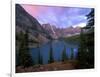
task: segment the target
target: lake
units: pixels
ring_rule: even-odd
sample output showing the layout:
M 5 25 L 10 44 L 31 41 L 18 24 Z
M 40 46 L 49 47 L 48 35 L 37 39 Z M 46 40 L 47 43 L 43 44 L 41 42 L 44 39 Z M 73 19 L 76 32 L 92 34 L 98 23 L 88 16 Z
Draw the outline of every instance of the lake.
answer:
M 32 57 L 33 61 L 34 59 L 35 64 L 38 64 L 38 54 L 40 50 L 40 54 L 42 55 L 43 64 L 48 64 L 49 57 L 50 53 L 50 48 L 52 45 L 53 57 L 56 62 L 57 61 L 61 61 L 62 59 L 62 50 L 63 52 L 65 46 L 66 50 L 66 54 L 69 60 L 71 59 L 71 49 L 73 49 L 73 55 L 74 55 L 73 59 L 76 59 L 78 51 L 78 43 L 67 41 L 69 42 L 65 42 L 62 40 L 55 40 L 51 41 L 45 44 L 43 44 L 36 48 L 30 48 L 30 53 Z

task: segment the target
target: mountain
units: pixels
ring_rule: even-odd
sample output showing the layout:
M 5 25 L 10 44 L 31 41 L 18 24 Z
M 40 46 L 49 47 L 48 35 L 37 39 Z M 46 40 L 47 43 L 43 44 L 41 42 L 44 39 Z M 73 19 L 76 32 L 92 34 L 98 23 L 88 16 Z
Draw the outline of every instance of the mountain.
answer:
M 71 26 L 66 28 L 59 28 L 55 26 L 48 23 L 46 24 L 42 24 L 43 28 L 47 31 L 48 31 L 48 32 L 52 37 L 56 39 L 59 38 L 63 37 L 67 37 L 79 34 L 81 30 L 80 27 L 75 27 L 75 28 Z
M 29 39 L 34 40 L 36 42 L 43 43 L 47 42 L 52 39 L 57 39 L 61 37 L 66 37 L 74 35 L 80 33 L 80 28 L 78 27 L 72 28 L 74 27 L 63 28 L 59 28 L 54 25 L 50 25 L 53 23 L 48 24 L 50 23 L 44 24 L 41 25 L 36 18 L 32 16 L 24 10 L 24 8 L 20 5 L 18 4 L 17 3 L 15 8 L 16 10 L 15 14 L 16 12 L 16 35 L 18 36 L 21 31 L 24 33 L 25 33 L 27 29 L 29 32 Z
M 57 39 L 58 37 L 56 31 L 55 33 L 56 27 L 52 25 L 51 26 L 48 22 L 47 24 L 42 24 L 42 26 L 50 35 L 53 39 Z
M 48 33 L 41 25 L 37 20 L 37 19 L 33 17 L 25 11 L 23 7 L 20 5 L 18 4 L 17 3 L 15 8 L 16 10 L 15 14 L 16 12 L 16 35 L 18 36 L 20 32 L 21 32 L 25 33 L 27 29 L 29 32 L 29 39 L 33 40 L 37 42 L 42 43 L 49 41 L 49 40 L 51 37 Z
M 81 30 L 79 27 L 75 27 L 75 28 L 71 26 L 72 27 L 70 27 L 63 29 L 63 35 L 67 37 L 75 35 L 80 34 Z

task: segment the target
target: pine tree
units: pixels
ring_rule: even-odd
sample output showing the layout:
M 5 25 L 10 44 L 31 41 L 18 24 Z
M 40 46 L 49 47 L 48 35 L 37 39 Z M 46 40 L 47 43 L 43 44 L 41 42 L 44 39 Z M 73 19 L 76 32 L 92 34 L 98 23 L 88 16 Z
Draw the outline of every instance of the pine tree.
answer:
M 86 39 L 87 41 L 86 36 L 83 32 L 83 29 L 81 29 L 80 38 L 80 44 L 78 54 L 79 67 L 80 68 L 86 68 L 87 58 L 86 47 L 87 49 L 86 44 Z
M 87 26 L 88 27 L 90 27 L 87 35 L 86 34 L 87 39 L 86 43 L 87 49 L 88 50 L 87 53 L 87 60 L 88 66 L 89 68 L 93 68 L 94 66 L 94 9 L 91 10 L 91 11 L 87 16 L 88 21 Z
M 93 68 L 94 66 L 94 9 L 92 9 L 90 13 L 87 15 L 87 19 L 88 21 L 86 27 L 85 27 L 81 29 L 80 38 L 80 45 L 78 55 L 78 57 L 80 68 Z M 84 30 L 87 30 L 86 34 L 85 32 L 84 34 Z
M 25 35 L 22 31 L 20 34 L 20 38 L 21 36 L 20 41 L 19 54 L 19 63 L 21 66 L 28 67 L 33 65 L 32 59 L 29 52 L 28 41 L 28 31 L 26 31 Z
M 91 9 L 91 11 L 87 16 L 88 24 L 87 22 L 87 27 L 89 27 L 90 25 L 90 27 L 93 26 L 94 26 L 94 9 Z
M 74 52 L 72 47 L 71 49 L 71 60 L 75 59 L 74 58 Z
M 40 47 L 39 49 L 38 58 L 38 62 L 39 64 L 43 64 L 41 52 L 40 54 Z
M 49 50 L 50 57 L 49 55 L 50 59 L 49 57 L 49 63 L 55 62 L 54 61 L 53 54 L 52 43 L 51 41 L 50 52 Z
M 64 50 L 62 52 L 62 61 L 64 61 L 68 60 L 68 58 L 66 54 L 66 47 L 64 45 Z

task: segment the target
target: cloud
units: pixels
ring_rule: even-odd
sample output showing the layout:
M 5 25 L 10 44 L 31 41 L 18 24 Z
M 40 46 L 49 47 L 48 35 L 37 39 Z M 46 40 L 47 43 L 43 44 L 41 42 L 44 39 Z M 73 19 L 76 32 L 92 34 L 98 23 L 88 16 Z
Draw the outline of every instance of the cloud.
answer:
M 41 6 L 27 5 L 22 5 L 25 9 L 29 13 L 38 20 L 41 24 L 50 23 L 52 25 L 56 25 L 58 27 L 67 27 L 77 24 L 85 22 L 87 22 L 87 20 L 86 16 L 91 10 L 91 8 L 86 8 L 72 7 L 55 7 L 51 6 L 53 7 L 45 6 Z
M 85 27 L 87 23 L 85 22 L 81 23 L 78 24 L 72 26 L 75 28 L 76 27 Z

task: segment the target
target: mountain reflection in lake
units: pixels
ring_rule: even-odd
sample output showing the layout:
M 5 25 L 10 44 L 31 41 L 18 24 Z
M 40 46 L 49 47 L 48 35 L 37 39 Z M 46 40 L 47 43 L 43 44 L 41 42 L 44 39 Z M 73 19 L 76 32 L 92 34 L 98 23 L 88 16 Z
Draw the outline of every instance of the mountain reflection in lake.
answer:
M 78 43 L 69 42 L 65 42 L 60 40 L 54 40 L 51 42 L 49 42 L 45 44 L 41 45 L 39 46 L 41 47 L 34 48 L 30 48 L 30 53 L 32 57 L 32 58 L 34 61 L 36 65 L 38 62 L 38 54 L 40 50 L 40 54 L 42 55 L 43 60 L 43 64 L 48 64 L 48 62 L 50 54 L 49 55 L 50 50 L 50 46 L 52 46 L 53 51 L 52 49 L 53 53 L 53 57 L 55 61 L 61 61 L 62 57 L 62 52 L 65 46 L 66 48 L 66 54 L 69 60 L 71 59 L 71 50 L 72 48 L 74 53 L 72 54 L 74 55 L 73 59 L 76 59 L 78 50 Z

